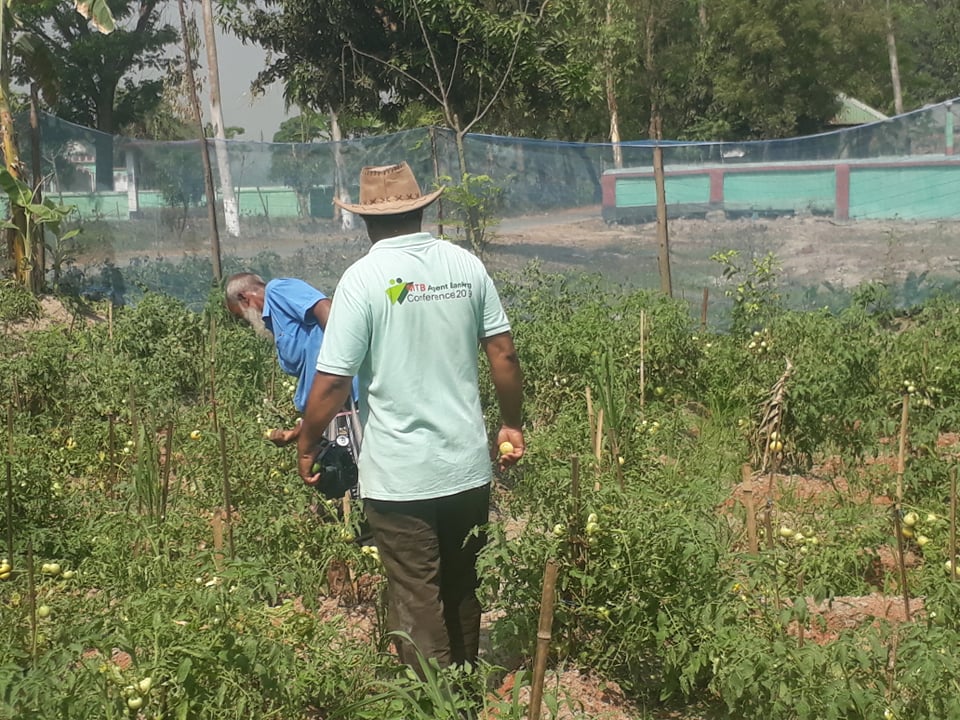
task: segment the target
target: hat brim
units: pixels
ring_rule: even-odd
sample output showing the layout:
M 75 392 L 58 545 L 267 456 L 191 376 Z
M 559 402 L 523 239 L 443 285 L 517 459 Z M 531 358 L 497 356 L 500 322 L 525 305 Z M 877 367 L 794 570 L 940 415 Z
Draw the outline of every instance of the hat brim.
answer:
M 332 201 L 336 206 L 354 214 L 374 216 L 402 214 L 426 207 L 438 199 L 446 187 L 442 187 L 435 191 L 412 200 L 404 200 L 390 201 L 364 205 L 358 204 L 345 203 L 336 198 Z

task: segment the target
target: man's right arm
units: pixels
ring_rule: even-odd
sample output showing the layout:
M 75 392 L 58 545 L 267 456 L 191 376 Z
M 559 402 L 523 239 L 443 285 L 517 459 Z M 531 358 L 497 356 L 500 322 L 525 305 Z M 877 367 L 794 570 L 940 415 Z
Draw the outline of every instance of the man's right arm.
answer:
M 515 464 L 524 454 L 525 446 L 522 428 L 523 378 L 518 356 L 512 337 L 509 331 L 481 339 L 481 345 L 488 358 L 492 379 L 496 392 L 501 414 L 501 426 L 496 443 L 499 447 L 505 442 L 511 443 L 513 450 L 500 454 L 501 468 Z

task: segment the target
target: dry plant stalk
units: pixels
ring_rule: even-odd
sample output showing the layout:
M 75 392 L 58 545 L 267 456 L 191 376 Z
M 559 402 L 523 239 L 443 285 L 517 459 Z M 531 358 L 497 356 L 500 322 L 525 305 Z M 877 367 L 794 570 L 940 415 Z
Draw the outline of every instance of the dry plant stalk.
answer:
M 759 470 L 761 474 L 768 470 L 772 460 L 776 462 L 780 458 L 780 453 L 771 453 L 770 445 L 771 437 L 779 437 L 783 420 L 786 411 L 787 391 L 787 383 L 794 370 L 792 362 L 787 357 L 785 371 L 771 389 L 769 396 L 761 405 L 761 420 L 755 434 L 754 446 L 755 450 L 754 464 L 759 465 Z M 762 446 L 762 453 L 758 450 Z M 778 435 L 772 436 L 775 431 Z

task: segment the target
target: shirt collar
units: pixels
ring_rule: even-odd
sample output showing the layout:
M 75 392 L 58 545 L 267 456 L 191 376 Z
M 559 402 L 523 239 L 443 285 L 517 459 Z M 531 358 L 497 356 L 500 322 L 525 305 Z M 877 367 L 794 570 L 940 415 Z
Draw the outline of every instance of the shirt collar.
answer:
M 433 235 L 429 232 L 419 232 L 410 234 L 400 235 L 388 238 L 382 239 L 372 244 L 370 251 L 371 253 L 379 248 L 388 248 L 409 247 L 421 244 L 425 244 L 434 240 Z

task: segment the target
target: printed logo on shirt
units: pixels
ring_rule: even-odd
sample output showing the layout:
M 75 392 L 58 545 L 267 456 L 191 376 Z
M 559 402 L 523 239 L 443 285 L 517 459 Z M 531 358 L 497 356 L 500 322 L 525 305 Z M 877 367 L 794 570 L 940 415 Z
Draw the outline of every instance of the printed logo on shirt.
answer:
M 406 283 L 400 278 L 389 280 L 389 285 L 386 292 L 392 304 L 402 304 L 415 284 L 413 283 Z
M 430 302 L 466 299 L 472 298 L 472 283 L 468 282 L 455 281 L 434 285 L 436 284 L 413 282 L 405 282 L 400 278 L 390 279 L 386 292 L 392 305 L 402 304 L 406 302 Z

